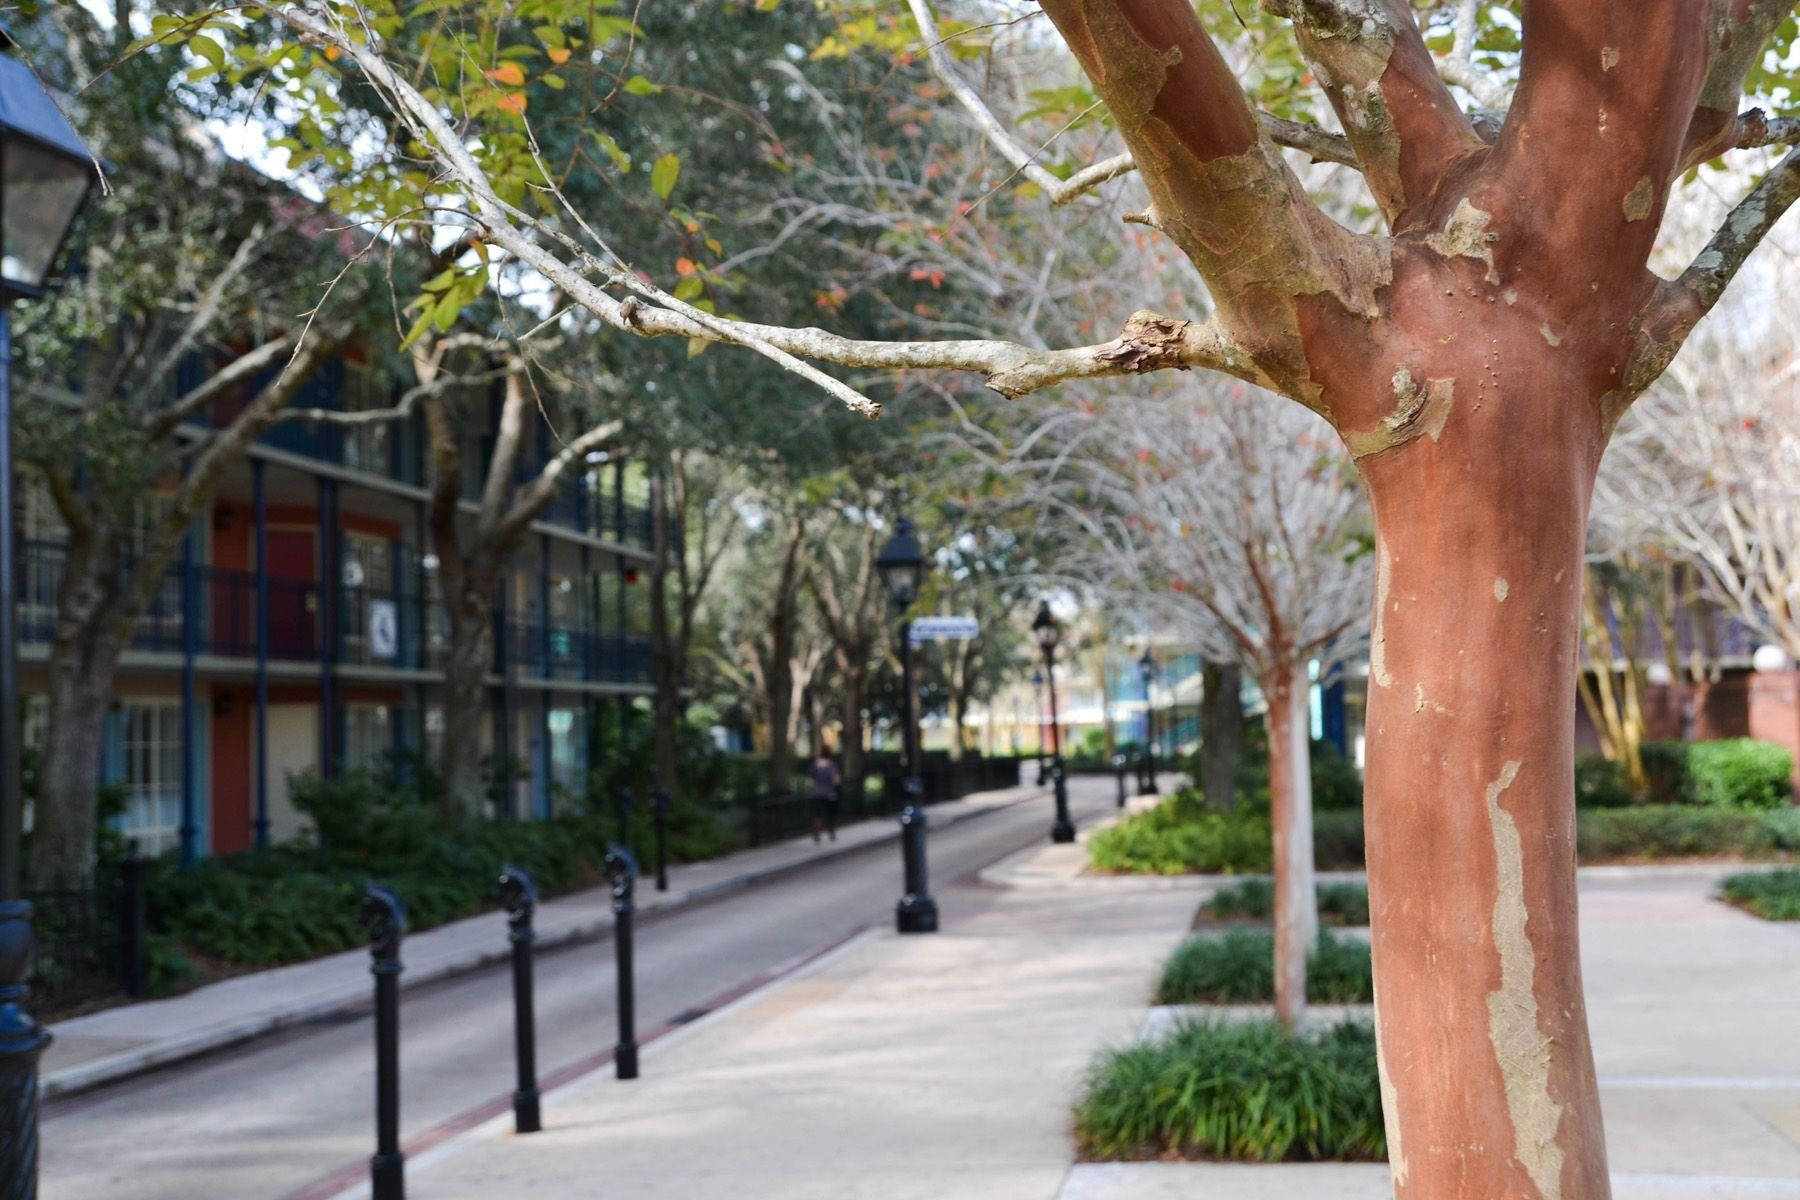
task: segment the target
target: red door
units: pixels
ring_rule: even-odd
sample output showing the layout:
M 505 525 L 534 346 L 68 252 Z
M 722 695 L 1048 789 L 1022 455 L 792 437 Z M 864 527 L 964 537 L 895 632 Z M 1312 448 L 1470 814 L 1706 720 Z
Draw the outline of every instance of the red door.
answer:
M 314 532 L 309 530 L 271 530 L 265 535 L 269 576 L 269 632 L 271 657 L 301 659 L 316 657 L 318 608 L 315 583 L 317 560 L 314 548 Z

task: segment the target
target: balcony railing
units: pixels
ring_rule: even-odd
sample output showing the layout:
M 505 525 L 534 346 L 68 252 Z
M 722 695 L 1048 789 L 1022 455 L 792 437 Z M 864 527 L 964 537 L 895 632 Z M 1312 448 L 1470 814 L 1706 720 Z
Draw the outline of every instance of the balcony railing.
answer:
M 314 581 L 268 577 L 268 658 L 285 662 L 319 662 L 329 658 L 349 666 L 441 671 L 449 643 L 449 619 L 443 604 L 398 590 L 346 586 L 339 589 L 333 619 L 338 645 L 327 645 L 321 589 Z M 186 650 L 185 599 L 191 586 L 194 616 L 193 637 L 196 654 L 238 659 L 257 657 L 257 574 L 199 563 L 187 568 L 178 561 L 168 569 L 132 635 L 133 650 L 179 654 Z M 641 636 L 598 633 L 573 626 L 525 622 L 511 624 L 505 648 L 508 660 L 524 679 L 647 684 L 650 680 L 649 640 Z M 19 629 L 24 643 L 48 643 L 54 631 L 55 596 L 63 574 L 65 548 L 58 543 L 30 542 L 21 547 Z M 504 665 L 497 653 L 495 670 Z M 191 568 L 192 584 L 183 577 Z

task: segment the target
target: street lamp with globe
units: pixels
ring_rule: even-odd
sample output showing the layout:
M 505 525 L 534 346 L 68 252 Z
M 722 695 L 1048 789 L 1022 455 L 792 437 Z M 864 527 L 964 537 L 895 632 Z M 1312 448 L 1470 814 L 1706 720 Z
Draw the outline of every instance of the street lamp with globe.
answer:
M 16 617 L 15 496 L 13 480 L 10 307 L 14 301 L 42 297 L 68 234 L 99 176 L 95 160 L 29 66 L 12 56 L 19 44 L 0 25 L 0 1103 L 9 1114 L 10 1132 L 0 1140 L 0 1197 L 31 1196 L 37 1193 L 38 1062 L 51 1037 L 22 1008 L 33 947 L 32 906 L 22 898 L 23 803 L 21 790 Z
M 1066 770 L 1062 755 L 1055 672 L 1055 653 L 1061 637 L 1061 626 L 1052 613 L 1048 601 L 1043 601 L 1031 625 L 1032 634 L 1044 655 L 1044 668 L 1049 698 L 1052 765 L 1051 769 L 1056 811 L 1051 837 L 1054 843 L 1070 843 L 1076 839 L 1076 831 L 1069 812 L 1066 782 Z
M 899 648 L 902 667 L 905 804 L 900 815 L 904 869 L 905 893 L 896 906 L 897 930 L 902 933 L 935 932 L 938 927 L 938 910 L 928 890 L 925 850 L 926 818 L 922 804 L 917 700 L 910 621 L 904 617 L 917 598 L 923 582 L 926 561 L 910 520 L 900 519 L 895 533 L 880 550 L 875 564 L 894 614 L 901 617 L 899 628 Z

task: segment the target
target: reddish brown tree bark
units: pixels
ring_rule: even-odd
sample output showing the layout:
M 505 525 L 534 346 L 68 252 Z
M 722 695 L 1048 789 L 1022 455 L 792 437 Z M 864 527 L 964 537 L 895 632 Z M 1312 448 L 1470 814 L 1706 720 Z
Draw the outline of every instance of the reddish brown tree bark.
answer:
M 1271 818 L 1273 841 L 1275 1002 L 1278 1018 L 1290 1029 L 1299 1029 L 1307 1001 L 1307 958 L 1318 936 L 1311 795 L 1309 689 L 1305 663 L 1284 663 L 1269 677 L 1260 682 L 1267 703 L 1266 724 L 1269 751 Z
M 1495 146 L 1482 143 L 1436 74 L 1405 6 L 1286 0 L 1304 52 L 1324 76 L 1393 236 L 1359 238 L 1320 216 L 1266 139 L 1186 0 L 1045 0 L 1045 7 L 1107 102 L 1153 198 L 1151 216 L 1205 276 L 1237 354 L 1233 369 L 1305 403 L 1331 421 L 1357 458 L 1374 502 L 1379 560 L 1368 715 L 1368 847 L 1385 1105 L 1397 1195 L 1425 1200 L 1592 1200 L 1609 1195 L 1604 1139 L 1581 985 L 1574 865 L 1572 737 L 1583 534 L 1597 463 L 1616 419 L 1659 372 L 1760 235 L 1800 189 L 1799 170 L 1777 169 L 1684 277 L 1665 284 L 1646 268 L 1670 186 L 1695 150 L 1688 135 L 1705 92 L 1713 112 L 1696 136 L 1715 140 L 1749 63 L 1781 5 L 1721 0 L 1711 26 L 1706 0 L 1526 0 L 1521 86 Z M 1298 685 L 1270 680 L 1272 765 L 1282 762 L 1278 707 Z M 1293 829 L 1277 806 L 1277 854 L 1292 852 Z

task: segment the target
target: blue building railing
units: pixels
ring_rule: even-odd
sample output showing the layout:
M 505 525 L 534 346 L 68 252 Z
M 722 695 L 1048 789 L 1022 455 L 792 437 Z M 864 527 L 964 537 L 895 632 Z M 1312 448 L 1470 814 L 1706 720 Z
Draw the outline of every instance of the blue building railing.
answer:
M 350 666 L 431 671 L 441 670 L 450 639 L 449 616 L 441 602 L 408 594 L 405 588 L 341 587 L 335 607 L 335 632 L 323 628 L 320 586 L 315 581 L 268 577 L 268 659 L 287 662 L 333 661 Z M 198 654 L 247 660 L 257 656 L 257 573 L 202 564 L 186 568 L 179 562 L 170 565 L 133 632 L 132 650 L 178 654 L 184 652 L 183 572 L 194 571 Z M 641 635 L 595 632 L 575 624 L 513 622 L 505 647 L 496 646 L 495 670 L 502 669 L 502 655 L 524 679 L 637 684 L 650 683 L 650 641 Z M 59 542 L 30 541 L 21 546 L 19 630 L 25 644 L 50 642 L 54 631 L 55 597 L 62 578 L 65 549 Z

